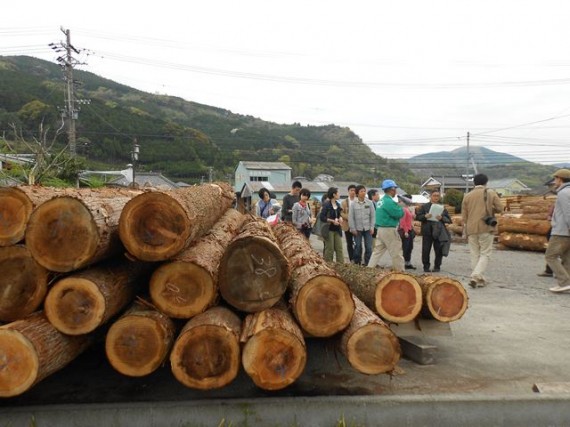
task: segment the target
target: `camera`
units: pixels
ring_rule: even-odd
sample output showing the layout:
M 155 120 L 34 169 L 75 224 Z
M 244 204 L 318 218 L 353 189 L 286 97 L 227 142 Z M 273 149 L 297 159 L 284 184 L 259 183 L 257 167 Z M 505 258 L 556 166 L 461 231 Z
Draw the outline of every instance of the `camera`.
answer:
M 493 227 L 497 225 L 497 219 L 493 216 L 487 216 L 483 218 L 483 220 L 485 223 L 486 224 Z

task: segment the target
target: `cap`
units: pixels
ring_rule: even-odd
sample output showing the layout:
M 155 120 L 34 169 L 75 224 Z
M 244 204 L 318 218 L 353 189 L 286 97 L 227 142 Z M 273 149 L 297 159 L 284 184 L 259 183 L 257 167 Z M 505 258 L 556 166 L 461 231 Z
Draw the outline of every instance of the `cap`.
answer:
M 398 188 L 398 187 L 394 180 L 390 179 L 387 179 L 383 181 L 381 186 L 382 190 L 386 190 L 390 188 Z
M 570 170 L 568 169 L 558 169 L 553 175 L 553 177 L 557 177 L 566 179 L 570 179 Z

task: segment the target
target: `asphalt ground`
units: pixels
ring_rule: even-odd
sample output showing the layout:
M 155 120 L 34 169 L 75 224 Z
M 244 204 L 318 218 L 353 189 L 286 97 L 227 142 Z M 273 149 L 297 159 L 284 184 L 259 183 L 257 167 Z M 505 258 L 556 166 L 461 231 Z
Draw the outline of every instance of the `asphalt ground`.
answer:
M 369 425 L 570 425 L 570 293 L 554 294 L 547 289 L 556 284 L 555 279 L 538 277 L 537 273 L 544 269 L 544 254 L 535 252 L 495 249 L 487 273 L 490 284 L 484 288 L 472 289 L 466 285 L 470 272 L 469 249 L 465 243 L 453 243 L 448 257 L 444 258 L 440 274 L 455 278 L 465 284 L 469 297 L 469 307 L 463 318 L 450 324 L 443 335 L 428 329 L 415 333 L 437 348 L 434 364 L 421 365 L 402 358 L 395 375 L 364 375 L 354 371 L 330 340 L 307 339 L 308 361 L 304 372 L 297 382 L 282 391 L 270 392 L 258 389 L 242 370 L 234 382 L 219 390 L 199 391 L 186 388 L 176 381 L 167 364 L 145 378 L 129 378 L 116 373 L 106 361 L 102 344 L 96 346 L 59 372 L 46 379 L 21 396 L 0 400 L 0 426 L 117 425 Z M 421 238 L 417 237 L 412 259 L 421 274 Z M 322 250 L 322 244 L 313 236 L 311 241 L 316 250 Z M 391 265 L 387 254 L 380 264 Z

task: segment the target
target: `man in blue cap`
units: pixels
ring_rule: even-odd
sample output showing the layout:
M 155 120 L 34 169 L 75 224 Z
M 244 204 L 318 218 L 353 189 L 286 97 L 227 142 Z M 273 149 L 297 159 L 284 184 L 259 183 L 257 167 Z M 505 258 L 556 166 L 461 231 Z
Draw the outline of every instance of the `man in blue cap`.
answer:
M 381 187 L 385 194 L 378 203 L 376 214 L 375 225 L 378 230 L 374 249 L 367 267 L 375 268 L 386 251 L 388 251 L 392 259 L 392 267 L 394 271 L 404 271 L 404 260 L 401 245 L 401 240 L 397 230 L 400 219 L 404 216 L 403 208 L 394 201 L 396 194 L 397 184 L 391 179 L 387 179 L 382 182 Z

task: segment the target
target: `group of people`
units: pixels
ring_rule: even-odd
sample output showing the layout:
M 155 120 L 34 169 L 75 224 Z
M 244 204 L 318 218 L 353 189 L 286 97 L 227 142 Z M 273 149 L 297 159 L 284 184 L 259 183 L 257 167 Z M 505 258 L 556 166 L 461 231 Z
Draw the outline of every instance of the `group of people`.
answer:
M 415 235 L 413 224 L 414 219 L 421 222 L 423 272 L 440 272 L 443 258 L 448 255 L 451 241 L 446 225 L 452 222 L 449 214 L 441 202 L 441 195 L 438 190 L 431 193 L 429 202 L 421 206 L 417 212 L 411 205 L 411 197 L 407 195 L 396 197 L 398 185 L 391 179 L 385 179 L 380 187 L 385 194 L 381 197 L 377 189 L 368 190 L 362 185 L 349 185 L 347 198 L 341 202 L 338 188 L 330 187 L 324 196 L 321 210 L 318 215 L 324 246 L 323 256 L 326 261 L 344 262 L 343 232 L 350 262 L 375 268 L 386 252 L 390 254 L 393 270 L 416 269 L 411 260 Z M 467 239 L 470 251 L 471 271 L 468 285 L 475 289 L 486 286 L 488 281 L 485 275 L 492 251 L 497 222 L 495 215 L 504 209 L 498 194 L 487 187 L 488 177 L 484 174 L 476 174 L 473 180 L 474 188 L 464 196 L 461 208 L 463 224 L 463 234 Z M 550 289 L 553 293 L 570 291 L 570 169 L 561 169 L 553 175 L 558 197 L 552 213 L 550 238 L 545 259 L 559 284 Z M 294 224 L 296 228 L 308 238 L 316 221 L 308 204 L 311 194 L 299 181 L 295 181 L 289 194 L 284 197 L 281 209 L 281 219 Z M 262 217 L 275 214 L 269 193 L 265 188 L 259 191 L 260 200 L 256 209 L 257 214 Z M 432 249 L 435 256 L 432 269 L 431 257 Z
M 309 238 L 315 221 L 313 217 L 311 209 L 308 203 L 311 197 L 311 191 L 303 187 L 300 181 L 293 181 L 290 193 L 284 196 L 282 206 L 279 206 L 271 196 L 270 192 L 265 188 L 261 188 L 258 193 L 260 199 L 256 206 L 256 215 L 267 220 L 271 215 L 278 215 L 281 221 L 292 223 L 302 234 Z

